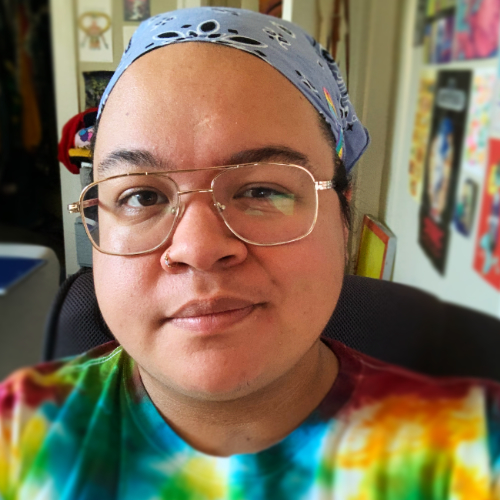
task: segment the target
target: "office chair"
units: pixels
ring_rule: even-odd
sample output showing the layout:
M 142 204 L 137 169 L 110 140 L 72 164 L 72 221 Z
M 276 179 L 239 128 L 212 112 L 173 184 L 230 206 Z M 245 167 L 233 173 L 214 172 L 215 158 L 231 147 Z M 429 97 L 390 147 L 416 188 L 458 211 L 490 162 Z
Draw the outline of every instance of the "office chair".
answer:
M 437 376 L 459 376 L 489 378 L 500 381 L 500 363 L 497 356 L 500 351 L 500 320 L 465 308 L 441 301 L 429 294 L 411 287 L 390 282 L 355 276 L 345 276 L 342 290 L 337 306 L 322 334 L 375 358 L 426 374 Z M 62 285 L 54 303 L 47 325 L 43 360 L 49 360 L 78 354 L 114 339 L 100 312 L 95 294 L 92 269 L 83 267 L 79 272 L 67 279 Z

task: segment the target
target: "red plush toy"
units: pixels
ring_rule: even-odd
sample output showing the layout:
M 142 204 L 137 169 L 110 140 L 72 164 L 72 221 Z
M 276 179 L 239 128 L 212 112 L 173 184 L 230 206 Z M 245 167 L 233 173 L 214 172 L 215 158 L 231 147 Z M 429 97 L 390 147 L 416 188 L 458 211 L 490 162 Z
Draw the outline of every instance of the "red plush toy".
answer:
M 71 173 L 78 174 L 82 157 L 78 157 L 70 156 L 70 149 L 75 148 L 75 136 L 78 131 L 84 128 L 89 127 L 95 124 L 98 107 L 94 108 L 90 108 L 74 116 L 64 125 L 60 142 L 58 148 L 58 159 Z M 89 160 L 89 154 L 84 154 L 85 159 Z

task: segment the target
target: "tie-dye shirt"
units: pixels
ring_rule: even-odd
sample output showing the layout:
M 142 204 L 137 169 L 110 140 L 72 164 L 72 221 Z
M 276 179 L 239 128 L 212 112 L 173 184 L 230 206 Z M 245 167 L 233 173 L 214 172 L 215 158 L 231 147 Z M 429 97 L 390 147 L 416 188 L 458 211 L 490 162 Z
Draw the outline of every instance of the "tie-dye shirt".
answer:
M 324 499 L 347 500 L 465 500 L 500 499 L 500 385 L 476 380 L 428 378 L 372 359 L 335 342 L 325 340 L 340 360 L 340 373 L 323 402 L 301 425 L 281 442 L 259 453 L 219 458 L 198 452 L 181 439 L 164 421 L 142 386 L 135 364 L 122 348 L 111 342 L 77 358 L 18 371 L 0 385 L 0 500 L 188 500 L 265 500 Z

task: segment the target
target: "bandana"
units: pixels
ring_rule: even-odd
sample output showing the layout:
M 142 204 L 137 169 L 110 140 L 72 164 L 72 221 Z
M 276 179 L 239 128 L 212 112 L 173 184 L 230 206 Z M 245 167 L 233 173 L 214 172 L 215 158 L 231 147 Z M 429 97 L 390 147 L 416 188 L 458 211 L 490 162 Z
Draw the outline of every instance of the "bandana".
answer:
M 153 50 L 170 44 L 196 41 L 223 45 L 250 53 L 271 65 L 288 79 L 304 95 L 331 127 L 336 143 L 336 151 L 349 172 L 368 146 L 369 140 L 368 132 L 359 121 L 349 98 L 346 87 L 336 63 L 327 50 L 297 25 L 277 18 L 242 9 L 206 7 L 179 10 L 158 15 L 143 22 L 133 35 L 116 71 L 110 81 L 101 99 L 98 117 L 100 116 L 111 91 L 122 74 L 136 59 Z

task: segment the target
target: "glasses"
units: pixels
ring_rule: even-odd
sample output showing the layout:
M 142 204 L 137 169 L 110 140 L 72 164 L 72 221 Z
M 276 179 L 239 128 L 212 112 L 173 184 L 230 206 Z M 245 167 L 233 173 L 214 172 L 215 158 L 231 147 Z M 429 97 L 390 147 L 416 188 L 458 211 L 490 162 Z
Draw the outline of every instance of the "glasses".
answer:
M 303 167 L 296 165 L 273 163 L 254 163 L 198 169 L 133 173 L 118 175 L 94 182 L 84 188 L 77 203 L 69 204 L 68 209 L 70 213 L 80 213 L 86 232 L 95 248 L 102 253 L 125 256 L 137 255 L 151 252 L 164 245 L 171 235 L 183 212 L 182 195 L 194 193 L 210 193 L 215 207 L 225 224 L 234 235 L 246 243 L 261 246 L 274 246 L 298 241 L 311 233 L 316 223 L 318 211 L 318 191 L 333 189 L 333 181 L 316 181 L 311 173 Z M 179 174 L 205 171 L 221 171 L 212 179 L 210 189 L 181 190 L 173 178 Z

